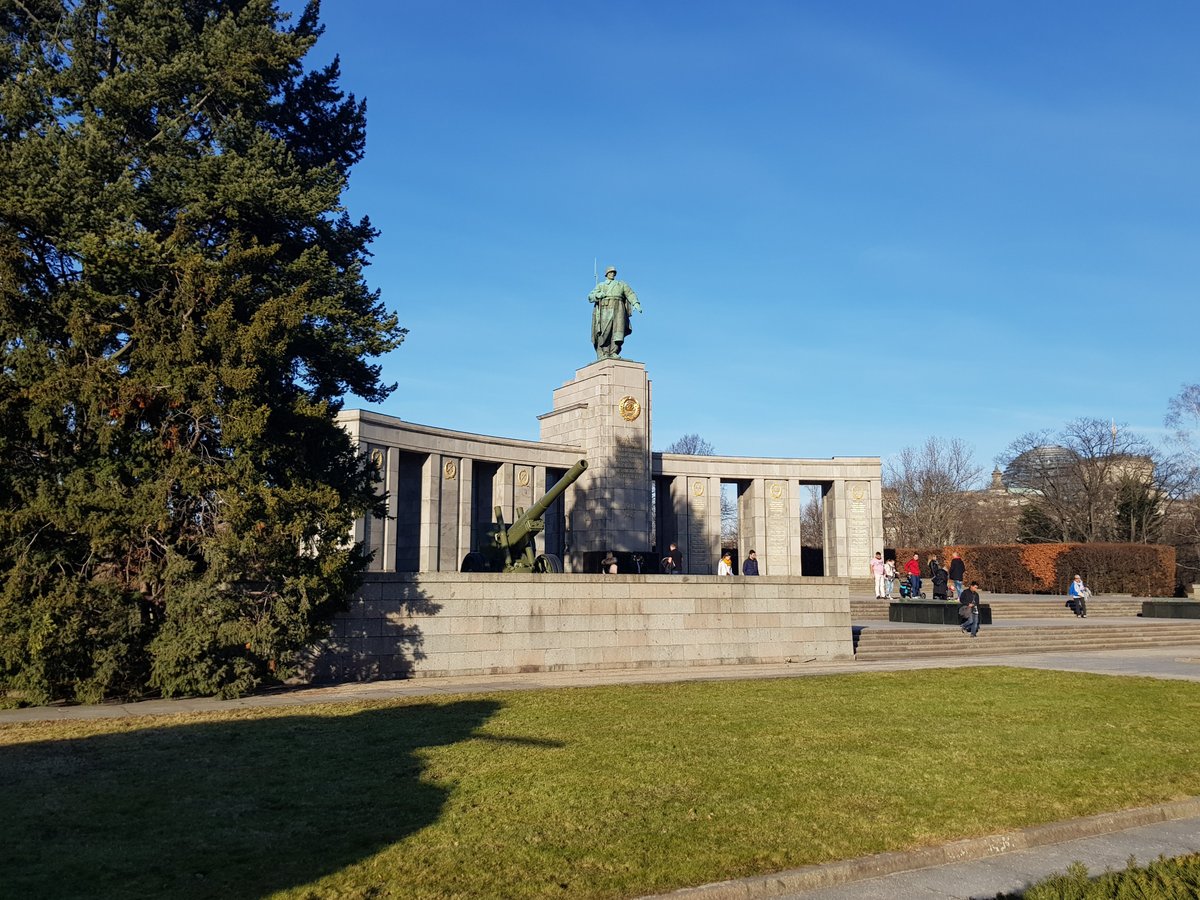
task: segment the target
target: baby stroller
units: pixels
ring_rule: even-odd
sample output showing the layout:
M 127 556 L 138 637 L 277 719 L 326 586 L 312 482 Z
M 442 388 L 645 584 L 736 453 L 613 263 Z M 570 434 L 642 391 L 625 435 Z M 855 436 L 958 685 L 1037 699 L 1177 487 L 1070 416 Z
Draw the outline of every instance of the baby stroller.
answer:
M 901 581 L 899 586 L 900 588 L 900 595 L 902 599 L 912 599 L 913 597 L 910 583 L 907 581 Z M 916 596 L 923 601 L 926 597 L 923 591 Z

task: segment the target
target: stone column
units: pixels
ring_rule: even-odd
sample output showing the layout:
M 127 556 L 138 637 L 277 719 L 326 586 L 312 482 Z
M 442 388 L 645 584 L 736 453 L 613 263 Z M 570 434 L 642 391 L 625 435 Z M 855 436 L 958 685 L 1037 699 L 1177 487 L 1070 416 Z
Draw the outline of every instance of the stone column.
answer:
M 825 562 L 828 576 L 867 578 L 867 564 L 874 552 L 875 532 L 871 522 L 872 506 L 869 481 L 839 479 L 832 482 L 824 498 L 826 529 Z
M 459 540 L 459 515 L 461 494 L 460 489 L 459 470 L 461 461 L 458 457 L 443 456 L 440 472 L 440 490 L 437 571 L 458 572 L 462 559 L 458 556 Z
M 530 465 L 518 464 L 513 467 L 512 486 L 513 495 L 514 517 L 516 516 L 516 509 L 528 510 L 532 505 L 534 501 L 540 497 L 541 493 L 535 494 L 534 485 L 534 467 Z
M 493 480 L 493 506 L 501 506 L 506 524 L 511 525 L 514 520 L 514 486 L 513 482 L 514 468 L 511 463 L 501 463 L 498 468 Z M 489 517 L 494 521 L 494 509 Z
M 383 522 L 384 536 L 382 547 L 383 556 L 381 572 L 396 572 L 397 549 L 396 545 L 397 535 L 395 526 L 399 510 L 399 501 L 398 492 L 400 472 L 400 452 L 397 447 L 386 448 L 384 470 L 384 485 L 388 493 L 387 502 L 387 519 Z
M 577 371 L 575 379 L 554 391 L 554 409 L 540 418 L 542 441 L 579 445 L 590 467 L 566 494 L 565 509 L 571 532 L 567 563 L 568 571 L 589 571 L 591 558 L 608 550 L 647 553 L 650 545 L 650 383 L 643 364 L 618 358 L 598 361 Z
M 457 528 L 457 564 L 461 567 L 461 562 L 471 550 L 472 527 L 473 517 L 473 498 L 474 460 L 467 458 L 461 458 L 458 475 L 459 485 L 459 494 Z
M 688 478 L 680 476 L 671 479 L 669 494 L 672 513 L 671 518 L 673 529 L 665 546 L 661 548 L 661 555 L 665 556 L 671 542 L 675 542 L 684 555 L 682 573 L 689 573 L 695 570 L 690 569 L 691 562 L 688 552 L 689 519 L 690 511 L 690 493 L 688 487 Z
M 685 479 L 688 493 L 686 543 L 683 547 L 686 571 L 690 574 L 716 574 L 720 550 L 720 478 L 690 476 Z
M 847 561 L 845 570 L 850 577 L 865 577 L 869 574 L 868 563 L 876 550 L 882 550 L 881 538 L 873 532 L 871 482 L 864 480 L 846 480 L 845 485 L 845 520 Z
M 442 456 L 436 453 L 431 453 L 426 457 L 421 473 L 419 571 L 426 572 L 438 571 L 441 493 L 441 478 Z
M 799 574 L 799 565 L 795 561 L 800 554 L 794 538 L 792 524 L 796 490 L 795 484 L 788 480 L 779 478 L 763 479 L 764 505 L 765 546 L 760 549 L 760 565 L 765 575 L 786 576 Z

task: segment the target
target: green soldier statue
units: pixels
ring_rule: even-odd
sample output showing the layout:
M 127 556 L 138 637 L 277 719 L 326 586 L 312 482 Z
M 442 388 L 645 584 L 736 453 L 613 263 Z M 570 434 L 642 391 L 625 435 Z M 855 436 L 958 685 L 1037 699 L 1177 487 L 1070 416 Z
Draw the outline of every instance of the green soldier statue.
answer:
M 592 327 L 592 341 L 598 360 L 619 357 L 624 340 L 632 331 L 630 318 L 631 310 L 642 311 L 636 295 L 626 283 L 616 279 L 617 268 L 610 266 L 606 270 L 606 280 L 598 284 L 587 298 L 593 304 Z

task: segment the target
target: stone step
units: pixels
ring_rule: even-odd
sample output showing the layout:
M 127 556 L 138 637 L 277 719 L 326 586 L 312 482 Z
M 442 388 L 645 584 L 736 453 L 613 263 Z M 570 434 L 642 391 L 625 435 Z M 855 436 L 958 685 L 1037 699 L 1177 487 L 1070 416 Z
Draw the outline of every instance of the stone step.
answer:
M 981 598 L 983 602 L 991 605 L 994 619 L 1036 618 L 1069 619 L 1074 617 L 1074 613 L 1064 605 L 1065 601 L 1031 600 L 993 598 L 985 596 Z M 1141 611 L 1141 600 L 1124 598 L 1093 598 L 1088 601 L 1088 611 L 1090 617 L 1112 617 L 1137 616 Z M 850 603 L 852 620 L 859 621 L 888 619 L 889 601 L 851 598 Z
M 973 639 L 955 627 L 915 629 L 864 628 L 860 631 L 856 647 L 856 658 L 863 661 L 912 658 L 941 658 L 958 656 L 1131 649 L 1200 645 L 1200 622 L 1196 625 L 1128 626 L 1118 625 L 982 628 L 979 638 Z
M 1097 623 L 1089 625 L 1023 626 L 993 627 L 992 632 L 997 635 L 1014 638 L 1048 640 L 1116 636 L 1143 636 L 1148 640 L 1178 634 L 1200 635 L 1200 620 L 1156 620 L 1156 624 L 1131 626 L 1118 623 Z M 956 637 L 956 630 L 953 626 L 887 627 L 874 628 L 867 626 L 861 629 L 860 636 L 868 636 L 874 641 L 908 642 L 922 640 L 945 640 Z M 1157 622 L 1179 622 L 1187 624 L 1157 624 Z

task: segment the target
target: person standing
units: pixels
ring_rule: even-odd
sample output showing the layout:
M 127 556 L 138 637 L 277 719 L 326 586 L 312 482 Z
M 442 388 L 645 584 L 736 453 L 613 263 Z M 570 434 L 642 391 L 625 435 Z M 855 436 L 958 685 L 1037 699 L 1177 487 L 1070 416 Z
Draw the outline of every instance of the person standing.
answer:
M 745 576 L 759 576 L 759 567 L 755 549 L 750 549 L 747 558 L 744 562 L 742 568 L 742 574 Z
M 885 561 L 884 571 L 886 600 L 894 600 L 893 592 L 897 578 L 897 574 L 895 562 L 892 558 Z
M 598 359 L 608 359 L 620 356 L 623 342 L 632 331 L 631 318 L 632 309 L 641 312 L 640 303 L 635 293 L 625 282 L 616 279 L 617 269 L 610 265 L 606 270 L 606 280 L 595 286 L 587 299 L 593 304 L 592 327 L 592 341 Z
M 682 574 L 682 554 L 675 542 L 670 543 L 668 552 L 662 559 L 662 569 L 665 574 Z
M 725 552 L 720 559 L 718 567 L 718 576 L 730 576 L 733 574 L 731 553 Z
M 601 570 L 603 574 L 618 574 L 618 560 L 610 549 L 601 562 Z
M 1076 574 L 1068 590 L 1069 599 L 1068 605 L 1078 617 L 1087 617 L 1086 597 L 1091 593 L 1084 583 L 1080 575 Z
M 876 552 L 869 564 L 874 580 L 875 599 L 884 599 L 885 564 L 882 558 L 882 552 Z
M 950 580 L 953 583 L 956 596 L 961 596 L 963 592 L 963 582 L 965 574 L 965 565 L 958 552 L 953 552 L 948 572 Z
M 960 616 L 963 620 L 962 629 L 974 638 L 978 635 L 980 614 L 979 609 L 979 596 L 977 590 L 977 582 L 971 582 L 969 589 L 962 592 L 959 610 Z
M 908 577 L 910 588 L 910 599 L 918 599 L 921 591 L 921 576 L 920 559 L 918 553 L 914 553 L 909 561 L 906 563 L 905 570 Z

